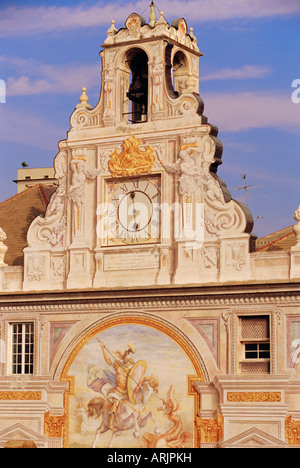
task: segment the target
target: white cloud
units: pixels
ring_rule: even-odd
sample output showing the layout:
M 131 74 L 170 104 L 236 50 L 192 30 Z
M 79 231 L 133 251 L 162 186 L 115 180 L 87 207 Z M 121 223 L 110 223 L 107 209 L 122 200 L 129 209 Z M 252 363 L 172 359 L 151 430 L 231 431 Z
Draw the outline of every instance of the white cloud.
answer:
M 133 12 L 142 13 L 145 9 L 145 3 L 142 1 L 129 3 L 113 2 L 106 4 L 97 4 L 86 7 L 83 3 L 70 7 L 65 6 L 39 7 L 10 7 L 1 11 L 0 26 L 0 37 L 6 37 L 27 36 L 46 33 L 52 31 L 56 32 L 109 25 L 110 20 L 114 19 L 122 27 L 127 16 Z M 190 0 L 186 1 L 180 0 L 161 0 L 159 7 L 163 10 L 167 19 L 170 23 L 174 18 L 183 16 L 187 19 L 196 22 L 202 22 L 246 18 L 250 19 L 300 15 L 300 7 L 299 0 L 221 0 L 201 0 Z
M 33 81 L 27 76 L 23 76 L 15 79 L 10 77 L 7 82 L 7 93 L 9 97 L 14 96 L 19 96 L 40 94 L 49 92 L 51 89 L 51 84 L 46 80 L 41 79 Z
M 15 7 L 10 7 L 1 12 L 0 25 L 0 36 L 4 37 L 13 35 L 20 36 L 24 35 L 29 36 L 52 31 L 58 32 L 83 28 L 89 28 L 106 24 L 109 26 L 109 21 L 115 16 L 124 20 L 128 14 L 128 7 L 123 7 L 114 3 L 106 6 L 97 6 L 85 7 L 82 5 L 70 7 L 23 7 L 19 8 Z
M 207 115 L 211 123 L 216 125 L 223 131 L 234 132 L 256 128 L 277 128 L 285 131 L 300 132 L 300 104 L 293 104 L 291 97 L 291 93 L 257 91 L 258 92 L 226 93 L 208 93 L 203 97 L 205 104 L 205 115 Z
M 247 65 L 236 69 L 224 68 L 219 70 L 199 77 L 201 81 L 222 80 L 231 79 L 238 80 L 242 79 L 263 78 L 271 73 L 272 69 L 270 68 L 272 67 L 264 66 Z
M 100 64 L 82 66 L 70 65 L 47 65 L 31 59 L 28 60 L 15 57 L 9 58 L 5 56 L 0 56 L 0 63 L 4 63 L 8 71 L 12 72 L 15 76 L 10 76 L 7 80 L 7 97 L 44 94 L 80 92 L 83 86 L 90 88 L 96 86 L 100 86 L 101 81 L 100 74 Z

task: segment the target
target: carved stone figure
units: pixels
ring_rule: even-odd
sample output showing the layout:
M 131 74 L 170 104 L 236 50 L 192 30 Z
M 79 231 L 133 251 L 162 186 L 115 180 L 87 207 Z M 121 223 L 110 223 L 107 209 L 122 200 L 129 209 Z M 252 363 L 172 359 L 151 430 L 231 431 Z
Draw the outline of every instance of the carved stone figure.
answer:
M 47 217 L 55 216 L 60 210 L 64 204 L 64 202 L 66 194 L 66 189 L 64 185 L 62 185 L 58 187 L 56 191 L 51 198 L 48 207 L 46 214 Z
M 162 109 L 162 86 L 161 86 L 163 82 L 163 62 L 159 60 L 157 56 L 154 56 L 153 61 L 153 68 L 152 72 L 153 76 L 153 111 L 161 111 Z
M 191 145 L 183 145 L 180 147 L 180 151 L 178 159 L 175 163 L 166 163 L 161 161 L 162 166 L 164 167 L 167 172 L 180 174 L 179 183 L 179 192 L 182 196 L 185 192 L 190 197 L 201 184 L 201 170 L 198 161 L 200 150 L 197 144 L 193 144 Z
M 7 236 L 5 232 L 4 232 L 2 228 L 0 228 L 0 267 L 2 266 L 6 266 L 6 264 L 4 262 L 5 256 L 7 252 L 8 248 L 4 243 L 5 240 L 6 242 Z
M 246 264 L 246 247 L 245 243 L 237 242 L 230 245 L 229 244 L 226 248 L 226 265 L 231 267 L 239 271 L 243 268 L 242 267 Z
M 85 204 L 86 194 L 86 180 L 88 179 L 93 180 L 102 172 L 103 168 L 92 170 L 87 170 L 85 167 L 86 161 L 86 157 L 82 155 L 77 156 L 75 155 L 71 162 L 71 184 L 69 188 L 68 194 L 68 198 L 73 202 L 76 208 L 76 212 L 75 216 L 77 219 L 75 224 L 77 231 L 80 231 L 83 225 L 82 222 Z
M 86 170 L 85 165 L 85 160 L 81 159 L 76 159 L 71 161 L 71 172 L 72 170 L 71 184 L 68 195 L 71 200 L 78 206 L 85 204 L 85 187 L 86 179 L 94 179 L 102 172 L 102 168 L 94 170 Z
M 296 238 L 296 245 L 291 249 L 294 251 L 300 251 L 300 205 L 297 210 L 294 213 L 294 218 L 296 222 L 298 223 L 293 226 L 293 230 Z
M 27 271 L 27 276 L 29 281 L 39 281 L 44 277 L 45 273 L 45 257 L 43 256 L 32 256 L 28 258 Z

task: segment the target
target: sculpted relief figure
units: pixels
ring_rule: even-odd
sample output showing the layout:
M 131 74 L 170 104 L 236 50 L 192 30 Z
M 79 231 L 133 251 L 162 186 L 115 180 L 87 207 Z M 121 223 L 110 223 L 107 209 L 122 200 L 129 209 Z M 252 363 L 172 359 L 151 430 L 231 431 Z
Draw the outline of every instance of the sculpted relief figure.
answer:
M 85 168 L 85 162 L 81 160 L 75 160 L 71 162 L 71 169 L 72 173 L 71 180 L 71 184 L 69 190 L 69 197 L 72 201 L 78 205 L 84 204 L 85 198 L 85 183 L 86 179 Z
M 29 247 L 39 246 L 42 244 L 50 244 L 51 248 L 56 248 L 62 246 L 65 238 L 66 214 L 66 187 L 67 179 L 66 175 L 67 161 L 67 156 L 65 152 L 61 152 L 56 156 L 54 165 L 55 169 L 55 176 L 58 182 L 58 187 L 51 197 L 45 216 L 38 216 L 33 222 L 27 234 L 28 243 Z
M 153 61 L 153 111 L 161 111 L 162 109 L 162 95 L 161 97 L 162 92 L 163 74 L 163 62 L 159 60 L 157 56 L 154 56 Z
M 85 168 L 86 160 L 85 156 L 81 156 L 76 158 L 71 161 L 71 183 L 68 194 L 69 198 L 74 204 L 76 206 L 77 210 L 76 216 L 77 220 L 75 224 L 77 231 L 81 230 L 83 225 L 82 221 L 83 217 L 83 211 L 85 204 L 85 187 L 87 179 L 93 180 L 102 172 L 102 168 L 94 170 L 88 170 Z
M 165 170 L 170 173 L 180 173 L 179 182 L 179 192 L 182 196 L 185 192 L 190 197 L 201 184 L 201 169 L 198 162 L 198 159 L 201 153 L 201 151 L 196 144 L 190 145 L 181 145 L 178 160 L 174 163 L 167 163 L 160 161 Z
M 65 207 L 66 185 L 66 153 L 59 153 L 55 160 L 55 174 L 58 181 L 59 185 L 55 192 L 52 196 L 48 205 L 47 212 L 46 210 L 45 218 L 47 219 L 58 214 L 61 210 L 61 209 Z
M 56 191 L 52 196 L 49 203 L 46 214 L 46 218 L 51 217 L 56 215 L 64 205 L 65 195 L 66 197 L 66 189 L 65 184 L 63 184 L 58 187 Z
M 72 176 L 71 179 L 71 185 L 69 189 L 69 197 L 73 202 L 79 206 L 85 204 L 85 187 L 86 179 L 94 179 L 101 173 L 102 169 L 93 170 L 91 171 L 85 169 L 85 165 L 86 161 L 82 159 L 78 159 L 72 160 L 71 165 Z
M 199 224 L 195 218 L 194 226 L 192 220 L 192 204 L 204 203 L 204 223 L 206 231 L 209 235 L 213 234 L 213 239 L 220 238 L 226 232 L 244 232 L 247 227 L 247 222 L 251 223 L 251 219 L 247 220 L 247 215 L 242 207 L 232 199 L 225 201 L 224 193 L 219 181 L 210 171 L 210 167 L 214 163 L 217 146 L 219 143 L 209 136 L 204 136 L 200 141 L 189 144 L 181 144 L 177 160 L 173 163 L 166 162 L 161 159 L 158 151 L 158 157 L 162 166 L 167 172 L 179 175 L 179 194 L 185 197 L 183 211 L 183 230 L 195 229 L 195 226 Z M 197 200 L 195 194 L 198 190 Z
M 216 201 L 223 205 L 224 203 L 224 199 L 221 189 L 210 173 L 210 166 L 214 159 L 214 144 L 209 137 L 205 137 L 199 144 L 195 143 L 191 144 L 181 145 L 177 161 L 174 163 L 167 163 L 161 160 L 160 161 L 165 170 L 170 173 L 176 173 L 180 174 L 179 183 L 179 192 L 182 196 L 185 192 L 189 198 L 198 188 L 201 187 L 204 192 L 205 198 L 211 201 Z

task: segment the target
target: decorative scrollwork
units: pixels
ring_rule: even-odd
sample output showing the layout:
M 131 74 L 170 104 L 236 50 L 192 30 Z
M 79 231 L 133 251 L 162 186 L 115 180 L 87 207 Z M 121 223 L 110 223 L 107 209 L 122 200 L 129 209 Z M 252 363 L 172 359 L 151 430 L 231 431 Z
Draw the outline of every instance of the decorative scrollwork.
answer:
M 52 196 L 48 205 L 46 213 L 44 217 L 40 216 L 34 220 L 28 232 L 28 244 L 30 247 L 39 246 L 42 244 L 49 244 L 51 247 L 62 246 L 64 241 L 66 222 L 66 195 L 67 155 L 63 152 L 59 152 L 55 159 L 55 174 L 59 185 L 55 192 Z
M 203 419 L 196 416 L 195 424 L 197 428 L 199 436 L 200 443 L 217 443 L 222 439 L 224 431 L 224 424 L 222 415 L 217 415 L 217 418 L 213 419 Z
M 228 392 L 227 395 L 227 401 L 230 402 L 280 402 L 281 400 L 281 392 Z
M 63 435 L 63 431 L 65 424 L 66 418 L 67 417 L 63 416 L 50 415 L 50 411 L 44 414 L 44 431 L 46 436 L 50 438 L 61 438 Z
M 1 401 L 6 400 L 15 401 L 17 400 L 22 401 L 26 401 L 33 400 L 37 401 L 42 399 L 42 393 L 39 391 L 1 391 L 0 394 L 0 399 Z
M 89 122 L 89 116 L 86 110 L 79 109 L 75 111 L 71 117 L 71 128 L 75 128 L 76 129 L 88 126 Z

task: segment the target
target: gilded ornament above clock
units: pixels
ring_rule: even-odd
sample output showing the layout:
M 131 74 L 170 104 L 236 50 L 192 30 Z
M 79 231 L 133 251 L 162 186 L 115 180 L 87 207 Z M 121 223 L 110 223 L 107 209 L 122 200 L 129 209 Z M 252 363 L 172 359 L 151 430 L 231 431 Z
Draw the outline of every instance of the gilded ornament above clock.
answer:
M 109 168 L 114 177 L 119 176 L 130 176 L 150 173 L 156 161 L 155 151 L 152 147 L 148 145 L 145 150 L 139 148 L 142 144 L 140 139 L 134 136 L 127 138 L 122 146 L 123 150 L 120 154 L 115 148 L 111 156 L 109 163 Z

